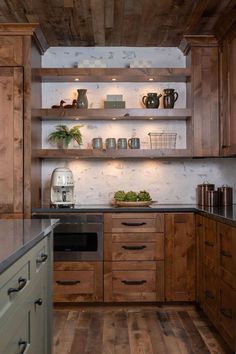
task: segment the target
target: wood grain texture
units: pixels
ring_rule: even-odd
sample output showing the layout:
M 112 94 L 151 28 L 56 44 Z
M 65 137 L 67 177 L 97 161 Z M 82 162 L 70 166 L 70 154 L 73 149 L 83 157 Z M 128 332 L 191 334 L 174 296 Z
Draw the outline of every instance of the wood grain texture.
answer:
M 232 353 L 226 344 L 224 343 L 203 314 L 192 307 L 169 308 L 165 306 L 161 307 L 154 306 L 150 307 L 117 307 L 98 307 L 68 310 L 70 309 L 56 309 L 54 312 L 54 329 L 53 354 L 61 353 L 74 354 L 85 354 L 89 353 L 104 354 L 142 354 L 186 354 L 195 353 L 228 354 Z
M 195 232 L 195 219 L 193 214 L 189 213 L 181 213 L 177 214 L 171 213 L 173 214 L 165 214 L 165 297 L 167 301 L 195 301 L 196 271 L 196 255 Z
M 0 156 L 2 168 L 0 174 L 1 213 L 23 213 L 23 72 L 22 68 L 12 68 L 0 68 L 0 91 L 1 117 L 0 119 L 2 128 L 0 134 Z
M 187 86 L 191 93 L 188 96 L 188 104 L 193 109 L 192 113 L 193 117 L 192 123 L 193 127 L 192 131 L 193 135 L 192 139 L 193 143 L 193 156 L 199 157 L 214 156 L 219 156 L 219 83 L 219 55 L 218 44 L 216 40 L 208 36 L 204 37 L 200 36 L 190 36 L 190 38 L 186 37 L 185 38 L 191 50 L 190 54 L 191 58 L 189 62 L 191 66 L 192 73 L 191 78 L 191 85 Z
M 68 302 L 72 303 L 98 301 L 96 302 L 103 301 L 103 262 L 54 262 L 54 302 Z

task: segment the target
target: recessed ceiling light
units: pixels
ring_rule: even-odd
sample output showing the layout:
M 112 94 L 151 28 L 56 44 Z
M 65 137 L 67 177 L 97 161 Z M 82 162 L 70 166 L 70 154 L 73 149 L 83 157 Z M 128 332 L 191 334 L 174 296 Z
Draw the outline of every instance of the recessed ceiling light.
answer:
M 112 81 L 116 81 L 116 78 L 112 78 Z
M 79 78 L 75 78 L 74 81 L 79 81 Z

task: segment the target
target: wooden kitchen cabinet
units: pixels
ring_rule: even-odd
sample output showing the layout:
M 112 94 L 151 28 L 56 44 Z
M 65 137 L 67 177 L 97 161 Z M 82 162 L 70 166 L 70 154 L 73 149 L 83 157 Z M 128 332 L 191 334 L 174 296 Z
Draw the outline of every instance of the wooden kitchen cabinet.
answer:
M 236 334 L 235 332 L 236 324 L 236 263 L 236 228 L 230 225 L 225 224 L 203 216 L 197 216 L 197 225 L 201 232 L 197 232 L 197 237 L 200 237 L 198 243 L 200 250 L 197 264 L 198 276 L 199 281 L 197 282 L 198 290 L 198 294 L 197 301 L 212 322 L 219 331 L 233 351 L 235 347 Z
M 103 301 L 103 262 L 63 262 L 55 261 L 54 264 L 53 287 L 53 299 L 55 303 L 60 302 L 64 303 L 73 302 L 96 302 Z
M 195 232 L 195 218 L 193 213 L 172 213 L 168 214 L 165 214 L 165 299 L 168 301 L 195 301 L 196 295 L 196 255 Z
M 236 29 L 234 25 L 234 30 L 227 36 L 223 42 L 221 48 L 220 56 L 221 62 L 221 145 L 221 156 L 234 156 L 236 153 L 236 99 L 235 101 L 236 93 L 236 70 L 235 66 L 236 58 Z
M 104 215 L 104 301 L 107 302 L 164 301 L 164 215 L 157 213 L 109 213 Z

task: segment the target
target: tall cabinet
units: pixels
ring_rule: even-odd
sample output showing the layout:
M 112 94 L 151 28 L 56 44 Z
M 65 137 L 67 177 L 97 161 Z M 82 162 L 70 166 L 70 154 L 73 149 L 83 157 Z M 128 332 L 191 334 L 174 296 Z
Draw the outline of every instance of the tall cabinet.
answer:
M 38 138 L 40 135 L 40 130 L 33 121 L 31 123 L 31 106 L 38 105 L 41 100 L 41 94 L 40 83 L 31 77 L 31 67 L 41 67 L 41 60 L 40 56 L 46 48 L 46 42 L 37 25 L 38 24 L 0 24 L 0 104 L 1 108 L 0 119 L 1 128 L 0 131 L 0 163 L 1 167 L 0 174 L 0 217 L 10 215 L 14 217 L 30 217 L 32 201 L 31 198 L 32 179 L 33 174 L 38 174 L 40 168 L 37 164 L 31 157 L 31 151 L 38 143 Z M 35 139 L 35 133 L 37 129 L 37 139 Z M 36 194 L 38 193 L 36 179 Z

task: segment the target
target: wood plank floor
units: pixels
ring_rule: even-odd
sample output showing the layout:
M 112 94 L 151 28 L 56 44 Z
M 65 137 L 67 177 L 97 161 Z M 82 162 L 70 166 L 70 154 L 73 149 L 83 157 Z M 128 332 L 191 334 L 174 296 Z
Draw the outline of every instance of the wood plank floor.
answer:
M 217 354 L 225 354 L 232 353 L 203 314 L 192 306 L 164 306 L 160 307 L 154 306 L 142 307 L 102 307 L 104 306 L 94 307 L 86 307 L 66 309 L 54 309 L 54 325 L 53 354 L 193 354 L 191 353 L 204 354 L 210 353 Z

